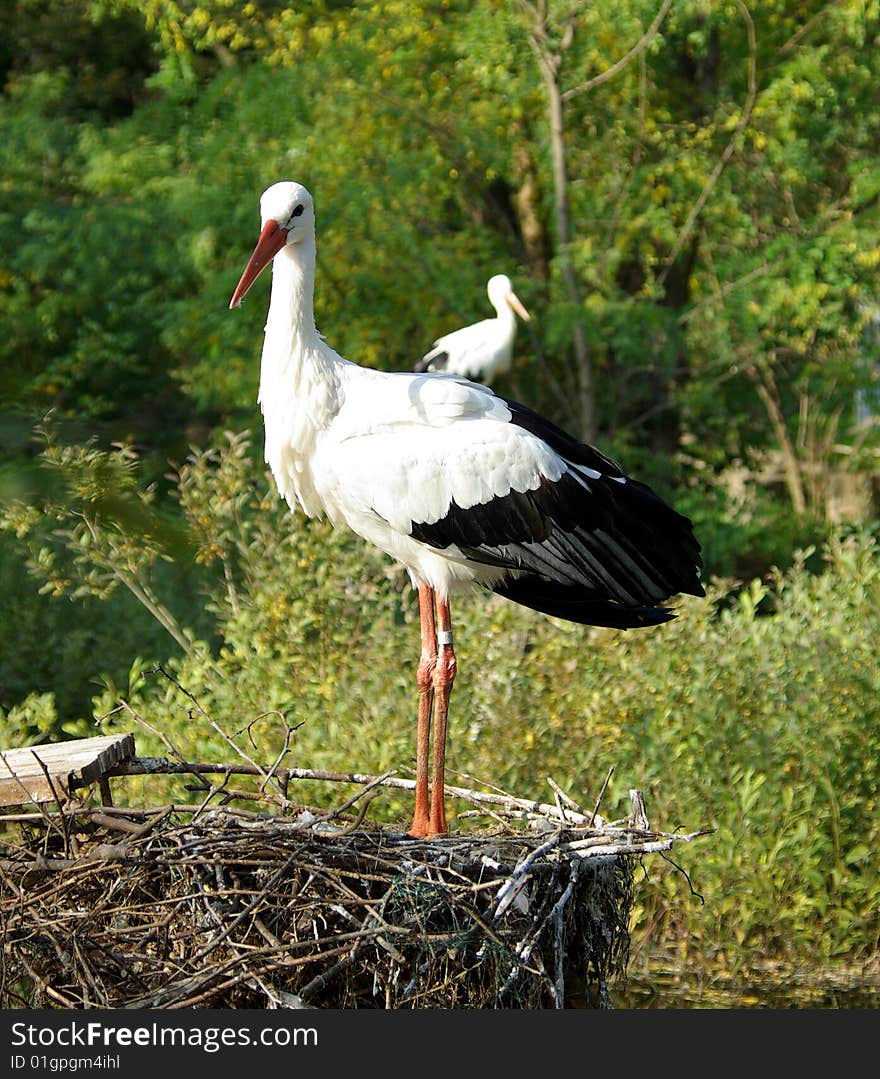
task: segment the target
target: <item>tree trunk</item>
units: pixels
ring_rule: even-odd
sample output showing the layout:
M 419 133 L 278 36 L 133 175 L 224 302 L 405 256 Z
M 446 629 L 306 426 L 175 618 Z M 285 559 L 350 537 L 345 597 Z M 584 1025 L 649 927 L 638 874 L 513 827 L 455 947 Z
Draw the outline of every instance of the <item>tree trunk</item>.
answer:
M 553 49 L 550 44 L 554 37 L 548 31 L 547 7 L 542 3 L 536 6 L 521 1 L 520 5 L 530 23 L 529 42 L 539 66 L 547 98 L 550 133 L 554 202 L 556 258 L 559 264 L 563 285 L 570 308 L 574 314 L 572 325 L 572 341 L 574 357 L 574 371 L 577 387 L 580 436 L 589 442 L 596 437 L 596 408 L 594 370 L 582 321 L 580 290 L 570 252 L 571 231 L 566 153 L 564 104 L 561 75 L 563 55 L 573 42 L 576 9 L 571 9 L 562 34 Z
M 514 149 L 514 164 L 519 184 L 513 195 L 513 203 L 530 273 L 536 279 L 546 281 L 549 277 L 549 258 L 550 244 L 540 212 L 540 187 L 536 165 L 529 148 L 525 132 L 520 130 L 520 138 Z
M 801 465 L 794 442 L 788 430 L 775 382 L 771 373 L 763 373 L 753 364 L 748 364 L 745 369 L 754 384 L 766 409 L 779 444 L 786 484 L 794 511 L 799 515 L 806 514 L 807 504 Z
M 565 139 L 564 107 L 559 75 L 562 60 L 558 55 L 552 56 L 540 51 L 538 55 L 547 94 L 550 124 L 557 256 L 568 300 L 573 310 L 577 312 L 572 328 L 572 338 L 578 387 L 581 437 L 590 442 L 596 438 L 596 410 L 594 370 L 580 314 L 581 299 L 579 286 L 570 253 L 571 233 Z

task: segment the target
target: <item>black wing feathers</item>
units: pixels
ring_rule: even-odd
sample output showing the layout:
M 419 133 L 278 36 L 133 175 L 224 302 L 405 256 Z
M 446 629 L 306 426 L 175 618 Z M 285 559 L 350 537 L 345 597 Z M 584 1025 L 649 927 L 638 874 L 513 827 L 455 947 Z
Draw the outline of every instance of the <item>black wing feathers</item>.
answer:
M 664 608 L 650 607 L 623 607 L 607 601 L 590 599 L 554 582 L 535 577 L 522 577 L 504 581 L 493 589 L 498 595 L 543 613 L 583 624 L 621 629 L 634 628 L 661 624 L 674 618 L 673 612 Z
M 524 405 L 505 399 L 505 404 L 510 408 L 513 423 L 537 436 L 568 461 L 586 466 L 607 476 L 622 478 L 624 473 L 618 464 L 595 447 L 578 441 L 553 423 Z
M 624 477 L 620 467 L 595 448 L 578 442 L 528 408 L 508 401 L 513 422 L 548 443 L 567 463 L 567 468 L 556 482 L 543 477 L 532 491 L 515 491 L 464 510 L 453 502 L 444 518 L 430 524 L 413 522 L 412 537 L 441 549 L 455 544 L 468 559 L 512 571 L 494 590 L 509 599 L 541 611 L 583 623 L 623 628 L 655 624 L 673 617 L 672 612 L 657 606 L 678 593 L 705 595 L 699 577 L 701 564 L 700 549 L 689 520 L 675 511 L 647 485 Z
M 416 373 L 424 373 L 430 371 L 439 372 L 445 370 L 448 364 L 449 358 L 448 350 L 430 350 L 414 365 L 413 370 Z

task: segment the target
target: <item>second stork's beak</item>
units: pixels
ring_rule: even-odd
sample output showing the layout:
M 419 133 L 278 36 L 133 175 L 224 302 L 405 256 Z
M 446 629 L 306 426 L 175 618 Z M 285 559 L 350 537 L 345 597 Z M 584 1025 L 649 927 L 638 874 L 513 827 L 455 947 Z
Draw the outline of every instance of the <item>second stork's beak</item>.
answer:
M 265 266 L 269 263 L 285 244 L 287 237 L 287 230 L 281 228 L 276 221 L 270 219 L 263 227 L 258 241 L 234 292 L 229 305 L 230 309 L 240 306 L 242 299 Z
M 505 297 L 506 301 L 520 318 L 527 322 L 530 321 L 530 316 L 512 289 Z

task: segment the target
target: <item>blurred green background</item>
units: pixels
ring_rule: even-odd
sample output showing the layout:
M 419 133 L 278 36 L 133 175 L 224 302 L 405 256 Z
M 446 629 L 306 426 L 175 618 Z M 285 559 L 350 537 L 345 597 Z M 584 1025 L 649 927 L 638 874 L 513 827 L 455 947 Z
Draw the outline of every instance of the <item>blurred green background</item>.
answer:
M 624 1 L 611 5 L 515 0 L 349 3 L 4 0 L 0 108 L 0 746 L 135 727 L 140 753 L 168 751 L 138 716 L 193 759 L 224 758 L 230 748 L 205 717 L 268 762 L 290 741 L 292 766 L 371 772 L 412 767 L 417 611 L 405 574 L 359 540 L 287 511 L 264 470 L 257 389 L 266 281 L 233 313 L 226 305 L 258 233 L 258 195 L 277 179 L 299 179 L 314 193 L 318 222 L 317 324 L 335 350 L 370 367 L 408 370 L 438 335 L 487 315 L 486 280 L 507 272 L 533 319 L 519 328 L 513 367 L 494 387 L 601 447 L 692 517 L 704 550 L 709 599 L 683 602 L 673 624 L 627 634 L 570 625 L 476 594 L 457 603 L 460 674 L 452 703 L 450 767 L 521 796 L 548 798 L 547 775 L 589 805 L 613 765 L 604 815 L 625 816 L 628 788 L 642 788 L 655 827 L 717 830 L 675 855 L 690 879 L 660 858 L 646 865 L 633 917 L 633 970 L 684 974 L 705 983 L 880 985 L 878 844 L 880 569 L 877 542 L 880 387 L 880 4 L 873 2 Z M 378 820 L 403 823 L 410 802 L 389 792 L 371 811 Z M 316 787 L 301 794 L 312 803 L 339 795 Z

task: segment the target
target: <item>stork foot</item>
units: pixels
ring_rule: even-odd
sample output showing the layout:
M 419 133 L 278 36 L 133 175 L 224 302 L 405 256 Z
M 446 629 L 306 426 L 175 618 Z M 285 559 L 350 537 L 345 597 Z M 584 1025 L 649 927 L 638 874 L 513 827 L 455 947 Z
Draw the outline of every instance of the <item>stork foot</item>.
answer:
M 411 825 L 407 832 L 410 837 L 421 839 L 431 837 L 431 829 L 428 817 L 415 815 Z

